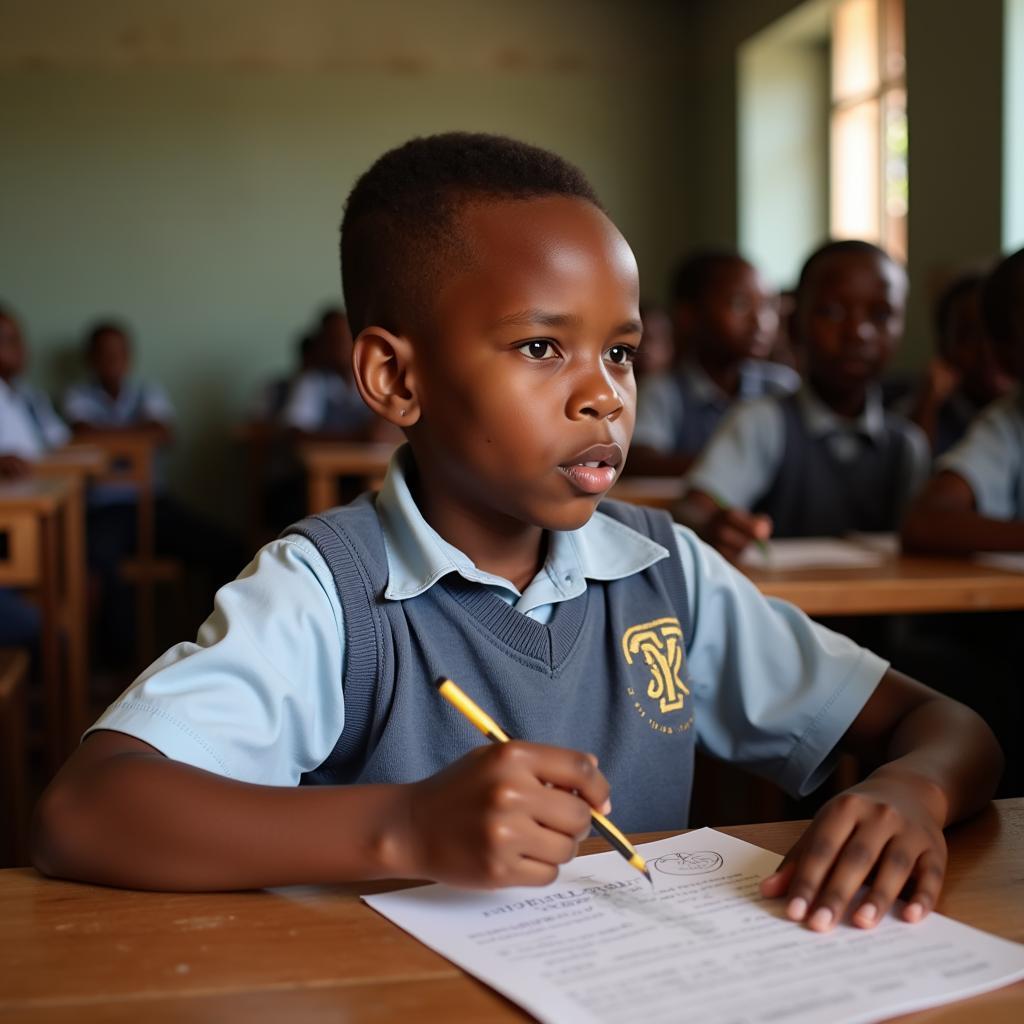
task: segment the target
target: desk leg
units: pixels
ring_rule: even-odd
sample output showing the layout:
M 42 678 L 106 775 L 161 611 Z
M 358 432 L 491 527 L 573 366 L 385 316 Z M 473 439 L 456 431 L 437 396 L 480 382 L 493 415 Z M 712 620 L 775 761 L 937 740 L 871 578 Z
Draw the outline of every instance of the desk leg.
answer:
M 44 709 L 44 748 L 51 775 L 59 768 L 63 758 L 61 645 L 59 596 L 60 592 L 59 537 L 56 515 L 47 515 L 41 524 L 40 535 L 40 559 L 42 575 L 39 591 L 41 618 L 40 656 Z
M 63 746 L 65 755 L 73 750 L 87 723 L 88 711 L 88 633 L 86 609 L 86 562 L 83 488 L 79 483 L 75 489 L 74 496 L 64 508 L 65 576 L 67 683 L 64 706 Z

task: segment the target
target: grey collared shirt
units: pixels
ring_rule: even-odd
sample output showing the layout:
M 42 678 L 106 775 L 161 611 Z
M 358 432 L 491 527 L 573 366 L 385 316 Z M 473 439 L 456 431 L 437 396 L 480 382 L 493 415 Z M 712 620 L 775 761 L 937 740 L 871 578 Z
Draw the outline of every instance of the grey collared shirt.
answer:
M 685 478 L 686 488 L 704 491 L 730 505 L 750 509 L 768 492 L 786 455 L 784 416 L 778 400 L 767 398 L 746 403 L 733 409 L 724 420 L 699 460 Z M 863 444 L 873 443 L 887 429 L 880 389 L 870 389 L 863 412 L 853 420 L 840 417 L 805 384 L 796 394 L 803 424 L 812 438 L 824 437 L 832 455 L 840 462 L 854 460 Z M 916 493 L 927 478 L 930 459 L 928 443 L 922 431 L 911 423 L 901 421 L 910 447 L 911 472 L 907 475 L 903 505 Z
M 642 379 L 638 388 L 637 420 L 632 444 L 651 447 L 661 452 L 688 455 L 696 454 L 703 448 L 730 407 L 736 402 L 767 396 L 781 396 L 792 393 L 799 385 L 799 377 L 791 368 L 782 365 L 754 359 L 743 362 L 740 369 L 739 392 L 735 399 L 725 394 L 697 363 L 688 363 L 677 371 Z

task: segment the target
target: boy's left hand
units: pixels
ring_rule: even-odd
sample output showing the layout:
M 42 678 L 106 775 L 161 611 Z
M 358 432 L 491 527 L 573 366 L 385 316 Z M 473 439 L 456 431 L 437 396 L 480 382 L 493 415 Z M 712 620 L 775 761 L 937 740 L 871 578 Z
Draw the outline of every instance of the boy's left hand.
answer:
M 852 924 L 869 929 L 881 921 L 909 882 L 907 902 L 900 915 L 905 922 L 918 922 L 936 906 L 943 882 L 948 854 L 942 829 L 928 809 L 927 795 L 920 793 L 914 779 L 872 777 L 833 798 L 824 806 L 774 874 L 761 881 L 761 893 L 768 898 L 787 896 L 786 916 L 795 921 L 805 921 L 813 931 L 829 931 L 841 920 L 862 886 L 869 886 L 850 917 Z

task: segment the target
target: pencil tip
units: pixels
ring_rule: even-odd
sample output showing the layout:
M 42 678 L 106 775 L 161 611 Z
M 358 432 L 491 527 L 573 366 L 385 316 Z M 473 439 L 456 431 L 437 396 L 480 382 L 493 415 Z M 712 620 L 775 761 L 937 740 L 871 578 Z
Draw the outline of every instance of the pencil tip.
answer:
M 645 866 L 643 869 L 643 873 L 653 888 L 653 879 L 648 869 Z

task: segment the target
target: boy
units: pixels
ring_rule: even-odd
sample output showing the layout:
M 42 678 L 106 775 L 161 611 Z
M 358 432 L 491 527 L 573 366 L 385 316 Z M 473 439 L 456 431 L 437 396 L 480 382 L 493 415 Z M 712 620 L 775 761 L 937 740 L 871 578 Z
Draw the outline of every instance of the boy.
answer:
M 782 399 L 768 398 L 738 406 L 723 424 L 690 474 L 677 517 L 733 561 L 751 540 L 775 536 L 836 536 L 853 531 L 887 531 L 897 528 L 901 511 L 928 474 L 928 445 L 919 428 L 883 410 L 878 381 L 901 336 L 906 293 L 906 275 L 881 249 L 863 241 L 827 243 L 808 258 L 799 277 L 794 315 L 794 337 L 804 356 L 807 381 L 797 394 Z
M 70 432 L 55 412 L 49 398 L 42 392 L 19 379 L 26 366 L 27 354 L 19 322 L 12 312 L 0 307 L 0 479 L 22 477 L 28 474 L 32 462 L 50 450 L 66 444 L 70 439 Z
M 665 515 L 613 502 L 594 510 L 621 470 L 632 430 L 635 396 L 631 359 L 640 336 L 636 261 L 579 171 L 552 154 L 499 137 L 457 133 L 415 140 L 379 158 L 349 196 L 342 228 L 343 284 L 355 338 L 354 375 L 366 404 L 408 436 L 379 494 L 297 525 L 224 589 L 196 644 L 175 647 L 107 712 L 43 797 L 37 813 L 34 860 L 47 873 L 152 888 L 221 888 L 417 876 L 477 887 L 549 883 L 589 830 L 590 808 L 609 808 L 609 778 L 615 789 L 617 823 L 628 830 L 684 824 L 695 739 L 799 787 L 814 785 L 835 744 L 882 749 L 890 762 L 823 812 L 765 892 L 789 895 L 789 914 L 823 931 L 833 926 L 870 870 L 878 869 L 856 920 L 869 927 L 912 878 L 905 920 L 917 920 L 935 905 L 944 869 L 943 825 L 979 807 L 993 788 L 1001 754 L 981 720 L 783 605 L 775 605 Z M 531 740 L 488 746 L 434 691 L 440 674 L 449 674 L 511 733 Z M 597 757 L 565 748 L 592 745 Z
M 148 428 L 154 431 L 164 443 L 170 442 L 175 418 L 174 409 L 165 391 L 158 385 L 132 377 L 132 346 L 127 330 L 115 322 L 99 322 L 87 333 L 85 345 L 86 360 L 92 378 L 72 386 L 66 391 L 63 407 L 65 417 L 76 432 Z
M 980 297 L 984 278 L 977 274 L 967 274 L 956 279 L 942 292 L 936 305 L 935 322 L 937 351 L 912 402 L 903 403 L 909 418 L 921 427 L 931 444 L 933 455 L 939 457 L 961 440 L 972 422 L 984 408 L 1011 390 L 1014 382 L 1000 367 L 981 312 Z
M 971 427 L 964 439 L 937 463 L 937 472 L 908 515 L 903 530 L 904 544 L 912 549 L 962 555 L 978 551 L 1024 550 L 1024 400 L 1019 388 L 988 407 Z M 981 308 L 1002 370 L 1019 382 L 1024 371 L 1024 248 L 1005 258 L 984 283 Z
M 800 382 L 793 369 L 755 357 L 768 350 L 777 320 L 772 300 L 755 268 L 735 252 L 703 250 L 687 259 L 677 270 L 673 284 L 673 317 L 683 359 L 676 373 L 647 381 L 639 389 L 637 423 L 631 472 L 677 474 L 684 472 L 702 450 L 726 412 L 736 400 L 792 393 Z

